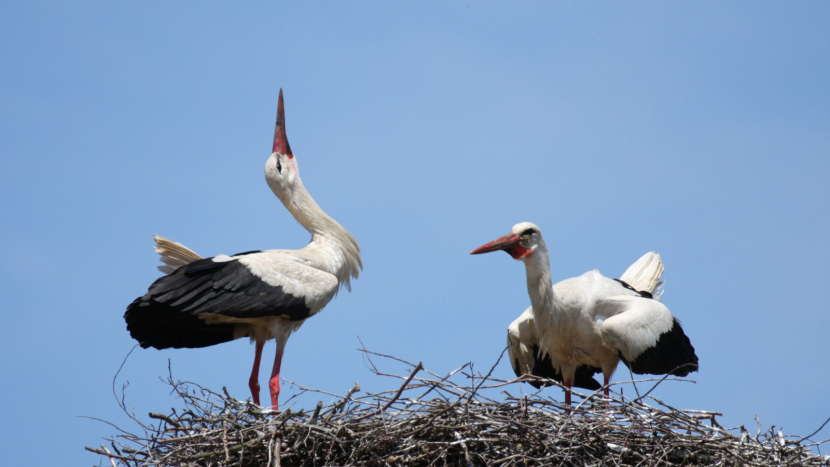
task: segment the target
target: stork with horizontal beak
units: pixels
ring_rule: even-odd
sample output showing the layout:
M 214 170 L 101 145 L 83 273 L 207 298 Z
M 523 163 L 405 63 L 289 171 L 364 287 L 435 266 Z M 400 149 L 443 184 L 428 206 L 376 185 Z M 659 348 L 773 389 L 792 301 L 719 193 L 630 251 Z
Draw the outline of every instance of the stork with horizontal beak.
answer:
M 551 285 L 549 253 L 540 229 L 532 223 L 524 222 L 514 226 L 510 233 L 474 250 L 470 254 L 504 251 L 525 264 L 528 292 L 532 305 L 514 326 L 517 341 L 523 333 L 531 345 L 535 339 L 538 345 L 537 359 L 549 358 L 553 379 L 561 378 L 566 388 L 565 403 L 571 404 L 570 388 L 575 385 L 592 389 L 592 384 L 586 380 L 594 373 L 603 372 L 605 398 L 609 396 L 609 382 L 620 360 L 636 374 L 669 374 L 683 377 L 698 369 L 698 360 L 693 347 L 678 321 L 655 295 L 663 268 L 659 255 L 649 252 L 628 269 L 622 278 L 631 281 L 608 279 L 595 270 Z M 517 372 L 528 373 L 529 363 L 522 367 L 521 360 L 513 366 Z M 527 322 L 531 323 L 535 336 L 525 327 L 524 332 L 520 327 Z

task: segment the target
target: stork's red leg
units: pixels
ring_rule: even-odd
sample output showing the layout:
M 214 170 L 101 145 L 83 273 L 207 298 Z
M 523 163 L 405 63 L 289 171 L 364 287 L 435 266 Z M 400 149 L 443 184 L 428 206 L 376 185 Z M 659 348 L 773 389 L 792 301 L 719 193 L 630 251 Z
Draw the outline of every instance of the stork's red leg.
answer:
M 609 387 L 610 379 L 610 375 L 608 375 L 604 374 L 604 400 L 606 404 L 609 404 L 610 396 L 610 385 Z
M 603 385 L 603 391 L 602 391 L 605 396 L 606 401 L 611 398 L 610 395 L 611 388 L 612 387 L 607 384 L 611 382 L 611 375 L 602 375 L 602 379 L 604 380 Z
M 570 378 L 565 380 L 564 384 L 566 388 L 565 391 L 565 404 L 567 405 L 571 405 L 571 398 L 572 378 L 571 380 Z
M 264 344 L 264 341 L 258 341 L 256 343 L 255 358 L 251 375 L 249 381 L 249 387 L 251 391 L 253 402 L 258 405 L 260 405 L 259 394 L 260 390 L 260 386 L 258 382 L 258 378 L 261 356 Z
M 269 385 L 273 410 L 278 410 L 278 398 L 280 391 L 280 382 L 279 384 L 281 362 L 284 346 L 284 344 L 280 345 L 278 341 L 276 355 Z

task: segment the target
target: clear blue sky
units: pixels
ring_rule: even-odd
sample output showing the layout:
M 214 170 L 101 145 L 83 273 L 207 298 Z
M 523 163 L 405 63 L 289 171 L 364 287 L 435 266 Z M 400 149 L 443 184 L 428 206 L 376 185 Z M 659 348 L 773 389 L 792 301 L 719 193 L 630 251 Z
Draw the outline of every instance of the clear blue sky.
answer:
M 111 379 L 133 343 L 121 318 L 126 306 L 158 276 L 151 234 L 165 235 L 207 256 L 258 249 L 303 247 L 309 237 L 266 187 L 262 169 L 270 151 L 278 91 L 285 90 L 288 135 L 307 187 L 322 207 L 353 233 L 363 247 L 363 275 L 289 340 L 283 377 L 311 387 L 344 394 L 356 380 L 369 391 L 398 385 L 371 375 L 357 348 L 359 335 L 370 349 L 415 361 L 441 374 L 470 361 L 488 369 L 504 347 L 506 326 L 528 305 L 523 267 L 502 254 L 471 257 L 467 252 L 526 220 L 540 225 L 552 252 L 553 278 L 564 279 L 595 268 L 616 277 L 645 251 L 658 250 L 666 263 L 664 303 L 681 319 L 702 363 L 695 384 L 669 383 L 656 396 L 677 407 L 722 411 L 725 425 L 782 426 L 785 434 L 809 434 L 830 415 L 830 308 L 826 295 L 830 281 L 830 2 L 383 2 L 245 3 L 4 2 L 0 7 L 0 292 L 4 322 L 0 332 L 5 458 L 9 465 L 98 464 L 98 457 L 83 450 L 115 432 L 110 426 L 76 416 L 99 417 L 132 429 L 111 396 Z M 133 352 L 119 379 L 131 382 L 126 397 L 140 415 L 178 405 L 161 382 L 170 359 L 174 375 L 245 399 L 253 348 L 246 340 L 204 349 Z M 510 378 L 510 366 L 502 363 L 495 376 Z M 629 378 L 623 367 L 614 379 Z

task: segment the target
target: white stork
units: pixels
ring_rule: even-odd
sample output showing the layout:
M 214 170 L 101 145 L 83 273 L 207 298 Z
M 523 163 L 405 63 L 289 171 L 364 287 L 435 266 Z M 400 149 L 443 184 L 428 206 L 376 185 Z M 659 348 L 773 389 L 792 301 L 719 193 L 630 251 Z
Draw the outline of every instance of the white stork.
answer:
M 124 316 L 130 334 L 145 348 L 201 348 L 248 336 L 255 344 L 255 358 L 249 383 L 254 403 L 259 404 L 258 374 L 262 350 L 266 340 L 273 338 L 277 341 L 276 355 L 269 385 L 273 409 L 278 409 L 280 366 L 287 340 L 307 319 L 320 311 L 344 285 L 350 291 L 350 279 L 358 277 L 362 264 L 358 244 L 351 234 L 322 210 L 311 197 L 300 179 L 297 163 L 286 138 L 282 89 L 280 92 L 272 153 L 265 164 L 265 177 L 268 185 L 298 222 L 311 233 L 311 243 L 299 250 L 277 250 L 251 251 L 231 256 L 223 255 L 205 259 L 180 244 L 158 237 L 156 248 L 167 265 L 160 268 L 166 275 L 155 281 L 146 293 L 129 305 Z
M 663 267 L 658 255 L 649 252 L 630 267 L 622 277 L 630 281 L 605 278 L 596 270 L 551 285 L 550 259 L 546 245 L 538 226 L 525 222 L 514 226 L 510 233 L 474 250 L 470 254 L 478 254 L 502 250 L 525 264 L 528 290 L 532 306 L 508 329 L 508 342 L 525 340 L 525 349 L 511 355 L 511 361 L 517 374 L 535 374 L 538 365 L 540 375 L 563 382 L 566 388 L 565 404 L 571 404 L 570 387 L 575 386 L 597 390 L 600 386 L 590 376 L 601 371 L 604 377 L 604 395 L 608 397 L 610 380 L 620 359 L 636 374 L 666 374 L 685 376 L 698 369 L 698 359 L 690 342 L 677 320 L 653 294 L 658 286 Z M 534 340 L 539 345 L 532 358 L 528 355 L 533 349 Z
M 509 359 L 517 377 L 527 374 L 551 379 L 564 384 L 562 374 L 554 368 L 549 355 L 540 352 L 538 335 L 535 328 L 535 322 L 532 307 L 528 307 L 519 317 L 509 325 L 507 338 Z M 659 280 L 664 268 L 658 253 L 650 252 L 644 255 L 628 268 L 619 279 L 622 283 L 630 286 L 644 296 L 659 299 L 659 295 L 654 292 L 662 284 Z M 578 365 L 575 371 L 573 386 L 588 389 L 593 392 L 603 386 L 592 377 L 602 371 L 598 368 L 582 365 Z M 527 381 L 538 389 L 544 385 L 537 381 Z

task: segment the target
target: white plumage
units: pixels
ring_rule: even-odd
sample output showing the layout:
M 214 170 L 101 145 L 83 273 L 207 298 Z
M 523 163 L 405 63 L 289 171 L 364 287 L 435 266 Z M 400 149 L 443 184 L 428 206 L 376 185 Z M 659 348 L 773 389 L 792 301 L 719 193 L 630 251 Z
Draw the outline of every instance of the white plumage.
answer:
M 153 249 L 161 256 L 160 260 L 165 264 L 157 267 L 160 271 L 166 274 L 170 274 L 180 267 L 203 258 L 199 255 L 183 245 L 160 236 L 154 234 L 153 237 L 156 243 Z
M 627 269 L 620 280 L 608 279 L 595 270 L 552 285 L 548 250 L 538 226 L 527 222 L 514 225 L 511 233 L 474 250 L 472 255 L 501 250 L 508 252 L 512 257 L 525 263 L 528 291 L 532 306 L 508 328 L 508 342 L 511 353 L 511 362 L 517 374 L 534 374 L 561 381 L 569 388 L 574 385 L 591 389 L 600 386 L 591 377 L 594 373 L 603 372 L 606 397 L 609 381 L 621 359 L 635 373 L 686 375 L 698 369 L 698 359 L 690 342 L 677 321 L 656 295 L 663 269 L 659 255 L 649 252 Z M 566 402 L 570 403 L 570 391 L 566 395 Z
M 341 286 L 350 287 L 350 279 L 358 277 L 362 264 L 358 244 L 349 232 L 320 209 L 302 183 L 297 164 L 286 137 L 282 91 L 280 93 L 272 153 L 264 166 L 267 184 L 298 222 L 312 234 L 311 243 L 299 250 L 274 250 L 246 252 L 231 256 L 223 255 L 205 259 L 181 244 L 156 236 L 156 249 L 164 265 L 158 268 L 167 274 L 156 281 L 144 296 L 137 298 L 128 308 L 124 316 L 131 334 L 144 347 L 167 348 L 204 347 L 247 336 L 256 343 L 255 359 L 249 383 L 254 402 L 259 404 L 258 375 L 262 349 L 266 340 L 273 338 L 277 340 L 277 350 L 269 386 L 273 408 L 278 408 L 280 365 L 286 341 L 308 318 L 316 314 L 334 297 Z
M 541 351 L 534 318 L 532 307 L 528 307 L 508 328 L 507 342 L 509 358 L 516 376 L 531 375 L 552 379 L 560 383 L 564 383 L 561 373 L 554 368 L 549 355 Z M 658 287 L 662 284 L 660 278 L 664 269 L 658 253 L 650 252 L 642 256 L 624 272 L 619 279 L 638 291 L 651 293 L 655 299 L 659 299 Z M 576 369 L 572 386 L 593 390 L 601 389 L 601 385 L 592 376 L 601 371 L 596 368 L 580 364 Z M 534 381 L 529 381 L 534 387 L 541 388 L 541 384 Z

